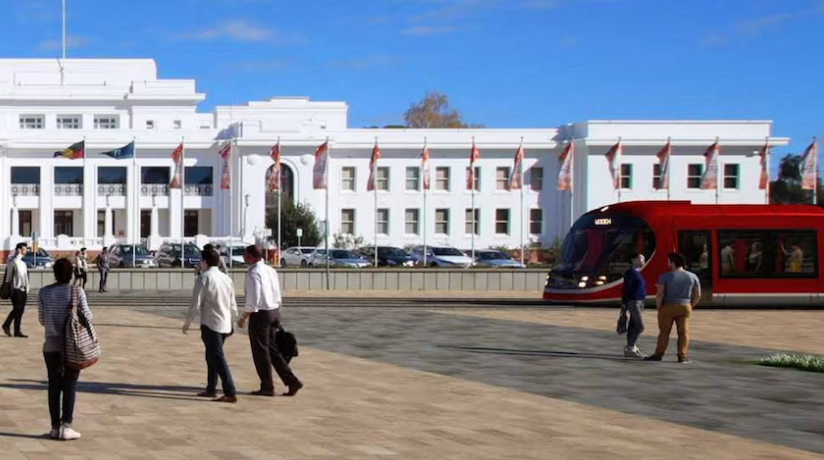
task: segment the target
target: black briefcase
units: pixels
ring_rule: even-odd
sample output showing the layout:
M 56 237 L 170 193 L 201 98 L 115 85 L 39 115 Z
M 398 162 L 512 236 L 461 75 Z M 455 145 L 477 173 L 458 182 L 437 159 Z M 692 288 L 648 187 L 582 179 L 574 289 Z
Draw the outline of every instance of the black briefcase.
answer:
M 288 363 L 295 357 L 299 356 L 297 341 L 295 336 L 293 333 L 285 331 L 281 325 L 275 335 L 275 339 L 278 349 L 285 360 Z

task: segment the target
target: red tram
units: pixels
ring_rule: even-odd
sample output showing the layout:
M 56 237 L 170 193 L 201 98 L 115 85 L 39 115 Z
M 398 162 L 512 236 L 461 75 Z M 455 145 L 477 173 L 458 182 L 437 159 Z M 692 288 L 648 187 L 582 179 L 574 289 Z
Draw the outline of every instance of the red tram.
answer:
M 639 201 L 611 205 L 589 212 L 576 221 L 563 243 L 561 251 L 547 279 L 543 299 L 560 304 L 613 304 L 620 303 L 623 273 L 629 268 L 632 254 L 643 253 L 648 261 L 641 271 L 647 285 L 647 301 L 653 302 L 657 278 L 668 269 L 668 253 L 676 251 L 686 255 L 687 269 L 697 274 L 702 284 L 702 305 L 754 306 L 759 305 L 824 305 L 824 276 L 818 265 L 824 245 L 824 210 L 816 206 L 794 205 L 694 205 L 689 202 Z

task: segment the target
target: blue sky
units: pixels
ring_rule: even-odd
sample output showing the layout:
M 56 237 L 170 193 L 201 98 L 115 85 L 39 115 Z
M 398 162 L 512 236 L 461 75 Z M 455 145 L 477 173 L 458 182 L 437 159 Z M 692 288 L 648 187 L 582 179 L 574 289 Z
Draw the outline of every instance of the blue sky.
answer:
M 803 151 L 813 135 L 824 136 L 824 83 L 821 47 L 824 42 L 824 0 L 320 0 L 310 1 L 260 0 L 154 0 L 130 1 L 68 0 L 70 57 L 148 57 L 156 59 L 163 78 L 197 78 L 200 91 L 209 95 L 202 111 L 216 104 L 242 103 L 278 95 L 309 96 L 316 100 L 346 100 L 350 105 L 350 126 L 398 123 L 404 110 L 428 90 L 444 91 L 469 122 L 483 123 L 490 127 L 548 127 L 589 119 L 775 119 L 774 135 L 792 137 L 792 146 L 774 153 Z M 60 0 L 0 0 L 0 15 L 6 17 L 0 51 L 2 57 L 58 57 L 60 40 Z

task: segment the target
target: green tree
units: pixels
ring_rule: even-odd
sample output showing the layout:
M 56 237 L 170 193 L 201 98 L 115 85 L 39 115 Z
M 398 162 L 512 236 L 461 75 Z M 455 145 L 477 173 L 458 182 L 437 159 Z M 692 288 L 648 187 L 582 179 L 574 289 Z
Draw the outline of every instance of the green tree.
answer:
M 455 109 L 450 106 L 447 95 L 437 92 L 428 92 L 421 101 L 412 104 L 404 115 L 404 120 L 407 126 L 411 128 L 445 128 L 449 129 L 472 128 L 480 128 L 484 125 L 470 124 L 465 123 L 460 113 Z
M 801 189 L 801 173 L 800 168 L 803 156 L 794 154 L 787 154 L 780 161 L 778 171 L 778 177 L 770 183 L 770 203 L 775 204 L 812 204 L 812 191 Z M 819 174 L 817 186 L 817 201 L 818 205 L 824 207 L 824 192 Z
M 291 199 L 284 198 L 283 202 L 282 217 L 283 221 L 281 231 L 282 244 L 286 247 L 297 246 L 298 242 L 297 229 L 302 229 L 302 236 L 299 243 L 304 246 L 315 246 L 320 244 L 322 240 L 317 219 L 311 208 L 306 204 L 302 203 L 294 204 Z M 277 208 L 269 208 L 266 220 L 268 228 L 272 229 L 272 234 L 275 241 L 277 237 L 278 219 Z

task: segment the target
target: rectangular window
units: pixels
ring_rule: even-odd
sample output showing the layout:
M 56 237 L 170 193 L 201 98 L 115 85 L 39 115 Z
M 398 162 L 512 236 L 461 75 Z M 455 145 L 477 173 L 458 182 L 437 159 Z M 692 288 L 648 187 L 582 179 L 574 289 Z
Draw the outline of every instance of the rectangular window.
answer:
M 94 115 L 94 129 L 101 130 L 111 130 L 118 129 L 119 122 L 119 117 L 114 115 Z
M 15 167 L 11 167 L 10 175 L 12 184 L 40 184 L 40 167 Z
M 355 218 L 356 214 L 354 209 L 343 209 L 341 212 L 341 234 L 348 235 L 354 235 L 356 230 L 355 222 Z
M 476 166 L 474 170 L 473 184 L 475 192 L 480 191 L 480 180 L 481 168 Z M 469 186 L 469 177 L 471 172 L 469 166 L 466 169 L 466 175 L 467 179 L 466 186 L 466 190 L 473 190 Z
M 70 237 L 74 237 L 73 228 L 73 222 L 74 220 L 73 211 L 67 210 L 54 210 L 54 235 L 65 235 Z
M 20 115 L 19 121 L 21 130 L 37 130 L 44 129 L 45 122 L 44 121 L 44 116 L 40 115 Z
M 145 166 L 141 168 L 141 184 L 160 184 L 167 185 L 171 182 L 170 168 L 161 166 Z
M 418 167 L 406 167 L 406 190 L 413 191 L 419 191 L 421 188 L 421 169 Z
M 720 276 L 724 278 L 804 278 L 817 279 L 816 230 L 718 230 L 718 255 Z
M 58 115 L 56 120 L 57 122 L 57 129 L 65 129 L 76 130 L 81 129 L 82 125 L 82 119 L 80 116 L 72 115 Z
M 724 164 L 724 177 L 723 179 L 724 189 L 738 189 L 739 185 L 739 164 Z
M 341 170 L 341 189 L 345 191 L 356 191 L 356 185 L 355 181 L 356 175 L 356 171 L 354 167 L 343 167 Z
M 405 234 L 410 235 L 420 235 L 420 213 L 419 209 L 405 209 Z
M 543 232 L 543 209 L 530 209 L 530 213 L 529 232 L 532 235 L 541 235 Z
M 32 214 L 32 210 L 19 210 L 18 213 L 19 223 L 18 221 L 19 226 L 18 231 L 21 236 L 26 236 L 31 235 L 33 231 Z
M 632 164 L 621 164 L 621 189 L 632 189 L 632 175 L 633 169 Z
M 376 214 L 377 222 L 377 233 L 381 235 L 389 235 L 389 223 L 390 209 L 378 209 Z
M 182 121 L 180 120 L 174 120 L 173 123 L 173 127 L 178 130 L 182 128 Z
M 141 210 L 140 215 L 140 238 L 149 238 L 151 231 L 151 218 L 152 210 Z
M 98 184 L 127 184 L 127 167 L 98 167 Z
M 473 222 L 473 213 L 471 208 L 467 208 L 465 211 L 465 234 L 472 235 L 474 230 L 474 235 L 480 235 L 479 229 L 480 227 L 480 209 L 476 208 L 475 207 L 474 218 Z
M 450 224 L 449 220 L 450 216 L 450 212 L 449 209 L 435 209 L 435 233 L 441 235 L 449 235 L 449 228 Z
M 378 167 L 376 170 L 376 181 L 375 185 L 377 190 L 384 191 L 388 191 L 390 184 L 389 185 L 390 179 L 390 167 Z
M 510 168 L 508 167 L 497 167 L 496 170 L 496 190 L 509 190 Z
M 659 190 L 661 185 L 661 172 L 662 174 L 661 164 L 653 164 L 653 178 L 652 185 L 654 190 Z
M 687 189 L 700 189 L 701 185 L 701 181 L 703 174 L 704 164 L 689 164 L 688 166 Z
M 536 191 L 541 191 L 543 187 L 543 179 L 544 171 L 543 167 L 533 166 L 530 170 L 530 184 L 531 190 Z
M 184 181 L 186 185 L 208 185 L 210 186 L 214 184 L 213 173 L 213 167 L 209 166 L 187 166 L 185 168 Z
M 503 235 L 509 235 L 510 229 L 510 209 L 496 209 L 495 214 L 495 224 L 496 234 Z
M 145 125 L 147 130 L 154 130 L 155 128 L 155 124 L 154 120 L 146 120 Z
M 184 237 L 193 237 L 199 234 L 199 211 L 195 210 L 186 210 L 184 216 Z
M 56 184 L 83 184 L 83 167 L 56 167 L 54 171 L 55 175 L 54 182 Z
M 436 167 L 436 190 L 449 191 L 450 189 L 450 171 L 448 167 Z

